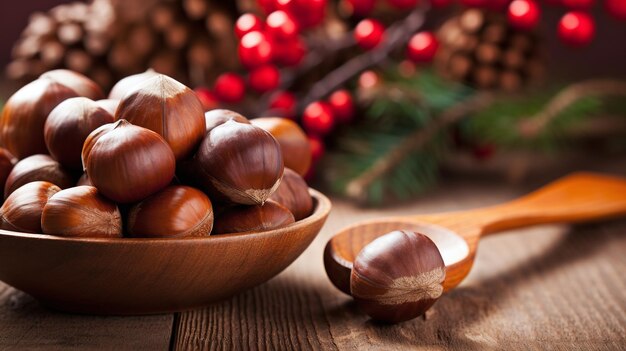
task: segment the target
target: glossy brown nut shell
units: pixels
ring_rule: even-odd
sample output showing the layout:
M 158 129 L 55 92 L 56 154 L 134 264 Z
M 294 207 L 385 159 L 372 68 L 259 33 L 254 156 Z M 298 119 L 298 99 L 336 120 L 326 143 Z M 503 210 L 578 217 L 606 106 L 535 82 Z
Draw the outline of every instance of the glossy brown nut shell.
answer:
M 204 193 L 192 187 L 175 185 L 168 187 L 133 206 L 129 211 L 127 225 L 129 235 L 133 237 L 153 237 L 157 238 L 180 237 L 197 237 L 210 235 L 213 225 L 214 217 L 212 203 Z
M 68 237 L 96 237 L 110 238 L 122 236 L 122 217 L 116 204 L 100 195 L 94 186 L 79 186 L 59 191 L 50 197 L 43 209 L 41 223 L 43 233 Z
M 289 168 L 285 168 L 284 174 L 280 184 L 276 191 L 269 198 L 287 207 L 293 214 L 296 220 L 300 220 L 307 217 L 312 213 L 313 207 L 313 201 L 309 193 L 308 186 L 303 178 L 298 174 Z
M 264 203 L 278 186 L 284 170 L 280 145 L 269 133 L 258 127 L 233 121 L 229 121 L 211 130 L 202 142 L 194 160 L 194 167 L 198 182 L 211 198 L 215 200 L 251 205 Z
M 68 188 L 73 186 L 75 182 L 74 176 L 69 172 L 63 168 L 61 164 L 48 155 L 39 154 L 27 157 L 17 163 L 9 174 L 6 181 L 4 189 L 4 196 L 7 197 L 18 188 L 30 182 L 37 181 L 46 181 L 56 185 L 62 189 Z
M 94 81 L 82 74 L 66 69 L 56 69 L 44 73 L 39 77 L 52 79 L 72 89 L 80 96 L 95 100 L 104 99 L 104 94 L 101 88 Z
M 96 104 L 108 112 L 114 117 L 120 101 L 116 99 L 103 99 L 95 101 Z
M 77 97 L 68 99 L 62 102 L 53 109 L 47 118 L 44 129 L 44 136 L 47 147 L 52 157 L 64 166 L 70 169 L 77 170 L 82 170 L 81 154 L 82 148 L 86 139 L 92 131 L 103 125 L 114 122 L 113 116 L 93 101 L 87 98 L 81 97 Z
M 98 134 L 98 137 L 88 137 L 83 151 L 83 155 L 86 171 L 91 181 L 105 197 L 119 203 L 128 203 L 140 201 L 166 187 L 174 177 L 175 165 L 175 158 L 169 146 L 161 136 L 154 132 L 145 128 L 135 126 L 124 120 L 119 120 L 107 131 L 103 133 L 98 129 L 91 134 Z M 88 152 L 84 152 L 89 142 L 91 146 Z M 95 143 L 89 141 L 95 138 Z
M 225 209 L 219 213 L 215 221 L 213 232 L 216 234 L 250 232 L 260 232 L 284 227 L 295 222 L 293 215 L 287 208 L 269 199 L 264 205 L 245 206 L 241 205 Z
M 271 117 L 251 119 L 251 123 L 260 127 L 272 134 L 281 145 L 285 167 L 290 168 L 302 176 L 305 176 L 310 168 L 312 159 L 312 153 L 308 138 L 304 132 L 297 123 L 287 118 Z
M 18 161 L 8 150 L 4 148 L 0 148 L 0 184 L 4 185 L 10 173 L 15 165 Z
M 136 89 L 138 85 L 139 85 L 146 80 L 152 78 L 158 74 L 152 69 L 148 69 L 147 71 L 137 74 L 128 76 L 122 79 L 115 84 L 111 90 L 109 94 L 108 99 L 114 99 L 118 100 L 123 99 L 125 95 L 131 91 Z
M 247 118 L 236 112 L 230 110 L 224 109 L 216 109 L 205 112 L 206 133 L 209 132 L 216 127 L 223 124 L 228 121 L 233 121 L 246 124 L 250 124 L 250 122 Z
M 20 232 L 31 233 L 42 233 L 41 222 L 42 211 L 49 198 L 62 189 L 51 183 L 43 181 L 35 181 L 27 184 L 19 188 L 6 199 L 0 210 L 0 225 L 2 229 Z
M 443 292 L 443 283 L 445 276 L 445 266 L 442 258 L 435 244 L 426 236 L 418 233 L 405 231 L 395 231 L 378 238 L 363 248 L 356 258 L 353 267 L 350 282 L 351 293 L 359 307 L 372 318 L 379 321 L 391 323 L 396 323 L 412 319 L 421 315 L 436 302 Z
M 66 99 L 78 96 L 75 91 L 53 79 L 41 78 L 30 83 L 21 88 L 8 99 L 3 109 L 0 119 L 0 146 L 4 147 L 16 157 L 20 159 L 36 154 L 44 154 L 48 152 L 44 141 L 44 124 L 49 114 L 58 104 Z
M 193 91 L 177 81 L 167 76 L 159 74 L 140 83 L 137 88 L 126 95 L 120 101 L 115 118 L 128 120 L 132 124 L 146 128 L 158 133 L 165 139 L 172 149 L 178 161 L 192 155 L 205 134 L 205 126 L 204 111 L 201 103 Z

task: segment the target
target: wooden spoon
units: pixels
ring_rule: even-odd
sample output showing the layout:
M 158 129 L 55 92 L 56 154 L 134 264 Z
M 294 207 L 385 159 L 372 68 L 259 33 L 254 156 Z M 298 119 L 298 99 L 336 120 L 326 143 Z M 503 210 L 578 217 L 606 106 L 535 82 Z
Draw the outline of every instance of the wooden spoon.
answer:
M 354 260 L 362 249 L 369 243 L 381 236 L 392 231 L 401 230 L 414 231 L 428 236 L 435 244 L 443 259 L 446 273 L 442 284 L 444 292 L 456 287 L 468 274 L 473 264 L 478 242 L 484 236 L 506 230 L 540 224 L 564 222 L 585 222 L 626 215 L 626 179 L 589 173 L 577 173 L 565 177 L 521 198 L 500 205 L 467 211 L 380 219 L 356 224 L 341 231 L 328 242 L 324 255 L 324 261 L 327 273 L 333 284 L 345 293 L 350 294 L 350 278 Z

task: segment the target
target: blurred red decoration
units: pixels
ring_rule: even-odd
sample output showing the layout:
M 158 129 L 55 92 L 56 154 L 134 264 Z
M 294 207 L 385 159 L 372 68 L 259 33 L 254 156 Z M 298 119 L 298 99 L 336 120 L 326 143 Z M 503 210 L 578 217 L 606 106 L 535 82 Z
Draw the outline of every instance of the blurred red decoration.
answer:
M 490 0 L 460 0 L 461 4 L 462 4 L 469 7 L 483 7 L 487 5 L 487 2 Z
M 305 109 L 302 116 L 302 123 L 305 130 L 310 134 L 321 136 L 329 134 L 332 130 L 334 126 L 334 116 L 330 105 L 321 101 L 317 101 L 308 105 Z
M 407 49 L 407 55 L 412 61 L 422 63 L 431 62 L 435 55 L 437 51 L 439 45 L 436 37 L 432 33 L 427 31 L 423 31 L 413 35 L 409 41 Z
M 214 109 L 218 107 L 219 103 L 217 96 L 207 88 L 203 87 L 198 87 L 194 89 L 194 90 L 204 109 L 206 111 Z
M 263 27 L 261 20 L 254 14 L 247 13 L 240 16 L 237 20 L 235 24 L 235 33 L 240 40 L 245 34 L 254 31 L 261 31 Z
M 387 0 L 387 1 L 391 6 L 396 8 L 399 9 L 409 9 L 416 6 L 417 5 L 419 1 L 417 0 Z
M 276 10 L 278 6 L 277 1 L 278 0 L 257 0 L 257 2 L 265 14 L 268 14 Z
M 590 8 L 594 5 L 595 1 L 596 0 L 561 0 L 562 5 L 574 9 L 585 10 Z M 620 1 L 624 2 L 624 0 Z
M 349 123 L 352 119 L 354 115 L 354 105 L 353 101 L 352 96 L 348 90 L 342 89 L 335 92 L 329 96 L 328 101 L 331 108 L 336 119 L 341 123 Z
M 276 66 L 272 65 L 264 65 L 251 70 L 249 76 L 249 84 L 252 89 L 257 92 L 262 93 L 274 90 L 278 87 L 280 80 L 280 73 Z
M 291 119 L 295 118 L 296 110 L 296 106 L 297 102 L 295 97 L 292 93 L 285 91 L 279 91 L 271 95 L 269 106 L 271 111 L 273 111 L 279 114 L 283 117 L 291 118 Z
M 441 8 L 449 6 L 453 1 L 454 0 L 430 0 L 431 5 L 435 8 Z
M 325 151 L 325 147 L 324 143 L 322 139 L 316 136 L 309 136 L 308 138 L 311 149 L 312 155 L 312 162 L 315 163 L 319 162 L 324 155 Z
M 364 19 L 357 24 L 354 31 L 354 35 L 357 45 L 366 50 L 372 49 L 380 44 L 384 38 L 384 33 L 385 29 L 383 25 L 376 20 L 372 19 Z
M 321 23 L 325 19 L 327 0 L 277 0 L 277 8 L 291 14 L 302 28 L 308 28 L 313 27 Z
M 272 46 L 270 42 L 264 34 L 258 31 L 254 31 L 248 33 L 243 36 L 239 44 L 239 49 L 238 51 L 240 60 L 243 65 L 249 68 L 254 68 L 269 63 L 272 58 Z
M 282 41 L 286 41 L 295 38 L 298 34 L 299 29 L 297 24 L 293 18 L 289 14 L 284 11 L 279 10 L 273 12 L 267 17 L 266 22 L 266 33 L 270 35 L 274 39 Z
M 364 89 L 370 89 L 375 87 L 379 83 L 380 79 L 377 73 L 373 71 L 369 70 L 365 71 L 359 76 L 358 83 L 359 88 Z
M 574 47 L 580 47 L 588 45 L 593 40 L 595 33 L 595 24 L 593 18 L 588 14 L 583 12 L 573 11 L 565 14 L 561 19 L 558 25 L 558 32 L 559 36 L 564 43 Z
M 231 103 L 235 103 L 241 101 L 245 94 L 245 82 L 243 78 L 237 74 L 229 72 L 221 75 L 216 79 L 214 87 L 214 92 L 220 101 Z
M 515 0 L 510 3 L 508 10 L 508 19 L 510 24 L 517 29 L 526 30 L 530 30 L 536 27 L 540 18 L 540 10 L 537 4 L 531 0 Z
M 374 8 L 377 0 L 345 0 L 345 2 L 349 8 L 348 11 L 354 15 L 362 17 L 369 15 Z
M 273 47 L 274 55 L 273 61 L 278 64 L 286 66 L 296 66 L 301 63 L 307 51 L 304 41 L 299 36 L 291 40 L 283 42 L 275 42 Z
M 609 14 L 610 14 L 617 19 L 622 20 L 626 20 L 626 1 L 622 0 L 605 0 L 605 7 Z
M 510 5 L 511 0 L 489 0 L 485 5 L 487 8 L 498 11 L 505 9 Z
M 475 159 L 479 160 L 480 161 L 485 161 L 493 157 L 496 151 L 496 149 L 495 145 L 491 144 L 483 144 L 475 146 L 472 150 L 472 153 Z

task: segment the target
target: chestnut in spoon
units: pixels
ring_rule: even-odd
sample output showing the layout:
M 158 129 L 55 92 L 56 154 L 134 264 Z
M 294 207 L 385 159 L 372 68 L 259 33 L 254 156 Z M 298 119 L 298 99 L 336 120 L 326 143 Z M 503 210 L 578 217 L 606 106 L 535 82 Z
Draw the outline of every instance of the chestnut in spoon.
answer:
M 507 230 L 540 224 L 570 222 L 585 222 L 626 215 L 626 179 L 590 173 L 576 173 L 565 177 L 521 198 L 499 205 L 467 211 L 379 219 L 356 224 L 344 229 L 330 239 L 325 249 L 324 260 L 326 271 L 333 284 L 342 291 L 353 296 L 360 307 L 374 319 L 394 323 L 414 318 L 422 314 L 438 299 L 441 294 L 454 288 L 468 275 L 473 263 L 479 240 L 484 236 Z

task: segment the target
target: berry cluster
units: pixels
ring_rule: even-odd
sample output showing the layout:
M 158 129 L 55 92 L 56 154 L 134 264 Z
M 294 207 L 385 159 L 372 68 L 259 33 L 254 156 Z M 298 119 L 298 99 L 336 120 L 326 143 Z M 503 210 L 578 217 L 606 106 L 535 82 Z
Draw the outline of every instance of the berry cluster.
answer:
M 300 73 L 308 54 L 307 33 L 325 23 L 329 6 L 336 5 L 356 20 L 353 30 L 349 33 L 355 45 L 366 53 L 385 46 L 388 39 L 386 24 L 375 18 L 375 10 L 380 6 L 405 12 L 426 4 L 435 9 L 453 4 L 456 0 L 339 0 L 337 4 L 324 0 L 257 0 L 263 15 L 248 13 L 241 15 L 236 21 L 234 30 L 238 41 L 238 57 L 241 64 L 246 70 L 245 74 L 226 72 L 217 78 L 212 89 L 200 88 L 195 89 L 206 109 L 215 108 L 222 103 L 231 104 L 241 103 L 248 94 L 262 98 L 267 107 L 266 113 L 300 120 L 301 124 L 309 135 L 314 153 L 319 157 L 323 152 L 323 138 L 331 133 L 335 127 L 352 121 L 355 111 L 352 94 L 346 89 L 339 89 L 329 94 L 326 99 L 310 102 L 300 101 L 294 91 L 285 90 L 284 77 Z M 595 23 L 588 11 L 595 4 L 595 0 L 550 0 L 551 4 L 558 4 L 566 7 L 567 11 L 559 22 L 557 32 L 563 42 L 572 46 L 585 46 L 594 38 Z M 517 29 L 532 31 L 537 27 L 541 17 L 541 10 L 538 0 L 458 0 L 463 6 L 477 7 L 506 13 L 509 23 Z M 437 53 L 439 43 L 435 35 L 427 30 L 413 34 L 406 43 L 405 55 L 411 64 L 430 63 Z M 626 20 L 626 0 L 604 0 L 606 9 L 617 18 Z

